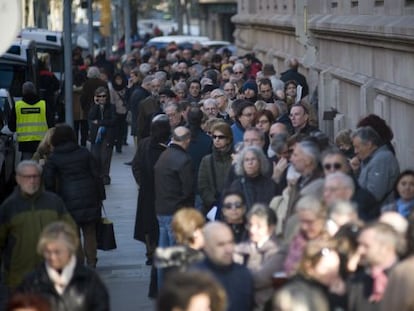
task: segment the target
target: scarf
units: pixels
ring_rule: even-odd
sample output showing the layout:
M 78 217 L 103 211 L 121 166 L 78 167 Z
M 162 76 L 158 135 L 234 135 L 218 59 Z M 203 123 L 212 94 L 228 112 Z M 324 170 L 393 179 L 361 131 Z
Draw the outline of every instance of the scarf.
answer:
M 55 288 L 59 295 L 62 295 L 65 289 L 69 283 L 73 276 L 75 267 L 76 265 L 76 258 L 73 254 L 69 262 L 63 269 L 61 273 L 60 273 L 46 263 L 46 269 L 47 273 Z

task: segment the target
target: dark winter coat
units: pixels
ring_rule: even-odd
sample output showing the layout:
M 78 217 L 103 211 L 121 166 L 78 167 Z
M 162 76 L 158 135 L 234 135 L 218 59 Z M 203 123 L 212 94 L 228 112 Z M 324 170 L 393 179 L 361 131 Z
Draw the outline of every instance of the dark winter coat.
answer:
M 181 146 L 172 143 L 161 155 L 154 168 L 155 176 L 155 206 L 157 215 L 171 216 L 180 208 L 186 206 L 194 206 L 194 181 L 193 166 L 191 157 Z
M 232 163 L 232 145 L 229 145 L 228 149 L 224 151 L 220 151 L 214 148 L 212 154 L 204 156 L 200 164 L 198 176 L 198 189 L 205 208 L 211 208 L 213 204 L 217 203 L 220 199 L 220 195 L 224 187 L 224 183 L 231 167 Z
M 88 268 L 77 262 L 73 276 L 62 295 L 59 295 L 48 275 L 44 263 L 40 266 L 32 273 L 26 277 L 22 284 L 18 287 L 18 292 L 27 292 L 39 294 L 47 298 L 51 305 L 53 311 L 110 311 L 109 294 L 104 284 L 95 271 Z
M 77 223 L 85 223 L 98 220 L 100 218 L 101 202 L 102 197 L 100 191 L 97 164 L 91 153 L 85 148 L 79 146 L 71 141 L 63 144 L 56 146 L 46 162 L 44 169 L 44 183 L 47 190 L 55 192 L 65 201 L 67 209 Z
M 101 109 L 101 105 L 95 104 L 90 109 L 88 116 L 89 125 L 90 129 L 89 138 L 92 144 L 94 144 L 96 139 L 97 134 L 99 127 L 105 127 L 105 131 L 104 138 L 107 143 L 113 144 L 114 134 L 114 128 L 116 121 L 115 106 L 109 103 L 107 103 L 103 106 L 103 110 Z M 98 120 L 98 124 L 93 123 L 94 120 Z
M 134 233 L 134 239 L 145 242 L 145 236 L 147 233 L 150 237 L 151 241 L 158 241 L 158 223 L 155 211 L 155 195 L 154 172 L 154 166 L 160 156 L 167 146 L 156 142 L 150 137 L 148 137 L 139 142 L 137 151 L 132 162 L 132 169 L 133 175 L 139 187 L 139 191 Z
M 139 107 L 141 102 L 146 98 L 150 96 L 151 94 L 150 92 L 141 86 L 137 86 L 134 90 L 131 95 L 128 102 L 128 106 L 131 112 L 131 135 L 133 136 L 137 136 L 138 124 Z
M 103 87 L 108 88 L 107 83 L 103 80 L 99 78 L 90 78 L 86 80 L 86 81 L 83 85 L 82 94 L 81 92 L 80 100 L 81 106 L 85 114 L 88 114 L 90 109 L 92 106 L 94 102 L 94 98 L 95 92 L 97 88 L 102 86 Z
M 240 177 L 233 182 L 231 186 L 231 189 L 238 191 L 244 194 L 247 209 L 249 209 L 256 203 L 269 204 L 273 197 L 277 195 L 277 186 L 274 181 L 270 178 L 265 176 L 260 175 L 252 178 L 244 176 Z

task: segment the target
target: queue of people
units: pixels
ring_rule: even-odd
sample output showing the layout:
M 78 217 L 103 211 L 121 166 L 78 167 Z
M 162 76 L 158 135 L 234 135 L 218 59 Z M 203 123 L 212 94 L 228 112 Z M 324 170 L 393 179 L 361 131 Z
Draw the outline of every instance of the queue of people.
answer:
M 207 311 L 292 310 L 410 310 L 411 298 L 408 288 L 398 293 L 400 299 L 395 299 L 395 284 L 402 282 L 411 289 L 406 273 L 412 270 L 412 242 L 414 226 L 414 173 L 410 169 L 401 172 L 392 142 L 392 130 L 380 116 L 369 115 L 360 119 L 356 128 L 341 131 L 333 142 L 318 128 L 317 107 L 308 101 L 309 89 L 305 77 L 298 72 L 299 62 L 291 58 L 287 71 L 278 76 L 272 64 L 263 64 L 251 53 L 239 57 L 228 55 L 229 51 L 217 54 L 196 44 L 190 49 L 181 49 L 172 44 L 160 50 L 154 48 L 142 53 L 134 51 L 113 67 L 88 64 L 74 53 L 74 108 L 80 113 L 75 132 L 69 125 L 58 124 L 51 129 L 46 103 L 39 98 L 30 82 L 23 85 L 23 100 L 16 105 L 10 125 L 17 131 L 20 147 L 25 159 L 17 166 L 15 191 L 0 207 L 0 249 L 9 292 L 16 293 L 9 302 L 30 299 L 32 293 L 44 296 L 52 310 L 64 310 L 62 306 L 74 304 L 74 295 L 82 298 L 83 306 L 73 306 L 72 310 L 109 310 L 108 292 L 96 273 L 96 224 L 105 195 L 104 185 L 111 185 L 110 166 L 113 151 L 121 153 L 126 141 L 128 125 L 136 148 L 135 156 L 130 162 L 138 193 L 134 238 L 146 245 L 146 264 L 152 267 L 149 296 L 157 299 L 157 310 Z M 85 147 L 89 139 L 90 151 Z

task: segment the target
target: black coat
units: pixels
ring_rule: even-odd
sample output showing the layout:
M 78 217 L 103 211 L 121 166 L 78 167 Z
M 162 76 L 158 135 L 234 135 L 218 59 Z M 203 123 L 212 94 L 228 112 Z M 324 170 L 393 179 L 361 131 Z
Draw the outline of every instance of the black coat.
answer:
M 286 83 L 288 81 L 293 80 L 297 82 L 298 84 L 302 86 L 302 98 L 308 95 L 309 93 L 309 89 L 305 76 L 298 72 L 297 69 L 290 69 L 282 73 L 280 79 L 284 82 Z
M 56 146 L 46 162 L 44 169 L 44 180 L 45 188 L 58 194 L 64 201 L 69 212 L 78 224 L 98 220 L 100 217 L 101 199 L 101 195 L 96 161 L 88 150 L 72 142 L 68 142 L 63 144 Z
M 274 196 L 276 196 L 278 188 L 274 181 L 269 177 L 260 175 L 254 178 L 246 177 L 240 177 L 233 182 L 230 188 L 239 192 L 243 193 L 245 198 L 246 202 L 247 209 L 249 209 L 256 203 L 262 203 L 268 205 Z
M 174 214 L 179 208 L 184 207 L 194 206 L 194 174 L 191 156 L 180 146 L 176 144 L 170 144 L 168 148 L 164 151 L 158 160 L 154 168 L 155 184 L 155 195 L 156 193 L 155 206 L 157 215 L 165 215 L 169 216 Z
M 53 311 L 106 311 L 110 310 L 109 295 L 107 290 L 104 284 L 95 271 L 83 266 L 77 262 L 73 276 L 68 285 L 65 289 L 62 295 L 59 295 L 48 275 L 44 263 L 40 266 L 24 280 L 17 290 L 19 292 L 40 294 L 48 299 Z
M 116 119 L 115 106 L 109 103 L 107 103 L 103 106 L 103 110 L 101 110 L 101 105 L 95 104 L 91 107 L 88 116 L 88 120 L 90 125 L 90 129 L 89 138 L 92 144 L 94 144 L 96 139 L 97 133 L 99 127 L 105 127 L 106 131 L 104 135 L 105 142 L 112 144 L 114 137 L 114 128 L 116 123 Z M 98 120 L 98 123 L 96 124 L 93 123 L 94 120 Z
M 134 239 L 145 242 L 145 236 L 147 233 L 152 241 L 158 241 L 158 223 L 155 211 L 155 196 L 154 173 L 154 166 L 162 153 L 166 149 L 166 145 L 155 142 L 150 136 L 140 141 L 138 147 L 137 151 L 132 162 L 132 169 L 135 180 L 140 187 L 139 192 L 135 223 L 134 234 Z

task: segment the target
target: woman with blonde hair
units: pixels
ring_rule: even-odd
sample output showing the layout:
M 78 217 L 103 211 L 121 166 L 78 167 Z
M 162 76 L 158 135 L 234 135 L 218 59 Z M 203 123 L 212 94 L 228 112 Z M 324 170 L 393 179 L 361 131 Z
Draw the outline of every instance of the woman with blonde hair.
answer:
M 45 163 L 49 155 L 52 153 L 53 147 L 51 143 L 51 139 L 54 133 L 55 129 L 55 127 L 53 127 L 48 129 L 43 138 L 40 142 L 35 153 L 33 155 L 32 159 L 39 163 L 42 167 Z
M 47 298 L 53 310 L 58 311 L 64 310 L 79 311 L 85 310 L 106 311 L 110 309 L 109 296 L 107 289 L 95 271 L 86 267 L 76 259 L 76 254 L 79 244 L 79 239 L 75 230 L 69 225 L 63 222 L 54 222 L 45 227 L 39 239 L 37 247 L 38 252 L 44 259 L 44 263 L 28 276 L 24 280 L 17 290 L 17 292 L 39 294 Z

